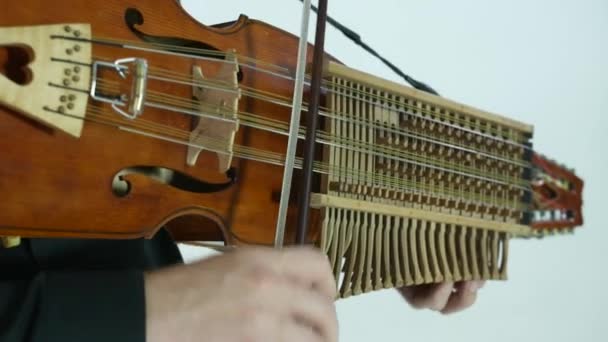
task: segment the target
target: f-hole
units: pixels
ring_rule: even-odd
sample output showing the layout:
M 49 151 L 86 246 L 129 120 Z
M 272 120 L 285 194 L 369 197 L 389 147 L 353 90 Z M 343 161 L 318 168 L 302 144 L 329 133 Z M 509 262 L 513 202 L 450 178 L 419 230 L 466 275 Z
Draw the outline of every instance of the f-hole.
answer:
M 0 46 L 0 74 L 1 74 L 13 82 L 20 85 L 27 85 L 32 81 L 33 77 L 31 69 L 29 69 L 28 64 L 32 62 L 34 58 L 33 50 L 29 47 L 24 45 L 6 45 L 4 46 Z
M 144 16 L 137 8 L 126 8 L 124 15 L 124 19 L 125 23 L 131 32 L 141 40 L 149 43 L 163 45 L 167 51 L 179 53 L 183 53 L 183 51 L 179 49 L 174 49 L 177 47 L 186 47 L 194 50 L 189 54 L 222 60 L 224 60 L 224 56 L 220 54 L 210 53 L 204 52 L 207 50 L 222 52 L 217 48 L 204 42 L 195 40 L 178 37 L 162 36 L 157 36 L 145 33 L 136 27 L 144 24 Z M 237 76 L 238 82 L 242 82 L 244 76 L 242 70 L 239 65 Z

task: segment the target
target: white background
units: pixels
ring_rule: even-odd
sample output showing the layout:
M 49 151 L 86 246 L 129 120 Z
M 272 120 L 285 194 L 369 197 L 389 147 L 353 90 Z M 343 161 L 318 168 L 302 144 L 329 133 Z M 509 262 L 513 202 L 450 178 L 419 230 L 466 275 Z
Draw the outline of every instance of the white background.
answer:
M 573 167 L 585 181 L 585 226 L 573 236 L 555 237 L 544 240 L 516 241 L 512 243 L 508 282 L 491 282 L 481 290 L 478 302 L 466 312 L 449 316 L 411 309 L 392 289 L 338 301 L 341 341 L 355 342 L 362 341 L 489 341 L 498 342 L 529 341 L 608 341 L 608 295 L 606 270 L 608 230 L 602 217 L 606 217 L 608 162 L 605 149 L 608 141 L 608 0 L 515 0 L 507 1 L 373 0 L 329 0 L 330 15 L 361 34 L 364 40 L 412 76 L 428 83 L 446 97 L 535 125 L 534 148 Z M 293 33 L 299 32 L 301 5 L 297 0 L 235 0 L 213 1 L 190 0 L 182 2 L 189 13 L 204 23 L 209 24 L 233 20 L 241 13 L 270 23 Z M 401 83 L 399 78 L 332 28 L 328 28 L 326 50 L 348 65 Z M 199 257 L 201 252 L 184 249 L 187 259 Z

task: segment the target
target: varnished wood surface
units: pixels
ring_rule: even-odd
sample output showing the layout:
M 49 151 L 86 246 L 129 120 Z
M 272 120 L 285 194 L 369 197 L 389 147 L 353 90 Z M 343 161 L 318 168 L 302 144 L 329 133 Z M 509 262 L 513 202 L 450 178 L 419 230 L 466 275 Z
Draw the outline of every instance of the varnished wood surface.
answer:
M 238 183 L 225 191 L 211 194 L 195 194 L 175 189 L 140 176 L 128 176 L 133 191 L 123 199 L 114 195 L 110 186 L 114 174 L 123 168 L 136 165 L 156 165 L 181 171 L 208 182 L 224 182 L 227 178 L 218 171 L 215 153 L 202 152 L 195 167 L 186 167 L 186 147 L 133 134 L 95 123 L 86 122 L 80 139 L 44 127 L 7 108 L 0 108 L 0 192 L 4 195 L 0 207 L 0 235 L 39 236 L 47 237 L 64 236 L 127 238 L 150 236 L 164 223 L 183 214 L 199 213 L 216 223 L 218 227 L 211 227 L 206 219 L 200 237 L 217 236 L 220 222 L 246 241 L 268 243 L 273 240 L 278 201 L 275 194 L 280 191 L 282 167 L 235 159 L 232 165 L 238 169 Z M 207 27 L 193 19 L 174 1 L 117 1 L 89 2 L 62 0 L 51 3 L 25 0 L 0 13 L 0 22 L 3 27 L 78 22 L 90 23 L 94 37 L 138 41 L 137 37 L 127 29 L 123 18 L 126 8 L 136 8 L 143 14 L 145 23 L 137 28 L 148 34 L 186 38 L 203 42 L 224 51 L 234 49 L 239 54 L 259 59 L 294 70 L 297 45 L 296 37 L 266 24 L 243 17 L 231 25 L 220 28 Z M 114 59 L 128 57 L 144 57 L 155 67 L 190 74 L 193 65 L 198 65 L 211 77 L 216 68 L 210 62 L 97 45 L 93 45 L 93 56 Z M 277 135 L 240 127 L 235 143 L 277 152 L 284 153 L 285 139 Z M 290 97 L 293 86 L 290 81 L 244 69 L 242 84 Z M 245 97 L 239 103 L 240 110 L 288 121 L 289 109 Z M 147 108 L 144 116 L 148 119 L 190 131 L 191 119 L 183 115 Z M 148 86 L 156 91 L 191 98 L 191 88 L 150 81 Z M 188 226 L 189 238 L 201 227 L 195 220 L 179 226 Z

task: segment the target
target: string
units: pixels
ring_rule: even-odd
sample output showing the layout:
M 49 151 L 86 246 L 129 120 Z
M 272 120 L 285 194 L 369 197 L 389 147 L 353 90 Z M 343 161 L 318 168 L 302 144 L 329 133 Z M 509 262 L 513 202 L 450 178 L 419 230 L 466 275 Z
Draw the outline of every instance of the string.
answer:
M 345 113 L 339 113 L 332 110 L 331 114 L 329 109 L 322 107 L 325 110 L 320 112 L 320 115 L 330 118 L 338 118 L 341 120 L 356 121 L 357 124 L 369 126 L 392 133 L 396 133 L 401 136 L 412 138 L 450 148 L 454 148 L 458 150 L 472 154 L 478 154 L 484 157 L 529 169 L 530 165 L 526 162 L 512 159 L 495 155 L 478 149 L 467 147 L 452 140 L 445 139 L 411 133 L 369 120 L 359 118 L 355 118 Z M 192 80 L 191 75 L 186 75 L 162 69 L 150 67 L 151 72 L 149 78 L 155 79 L 167 82 L 189 85 L 199 87 L 204 87 L 212 89 L 235 93 L 238 91 L 221 80 Z M 283 97 L 280 99 L 272 99 L 271 96 L 277 96 L 269 92 L 260 91 L 252 88 L 241 86 L 240 88 L 246 96 L 282 105 L 286 107 L 291 107 L 287 97 Z M 178 75 L 171 77 L 167 75 Z M 414 116 L 413 113 L 408 115 Z M 254 90 L 247 90 L 248 88 Z M 259 93 L 263 95 L 256 95 Z M 229 108 L 224 109 L 229 110 Z
M 487 129 L 488 133 L 485 134 L 463 127 L 467 122 L 457 117 L 451 117 L 441 116 L 436 113 L 429 110 L 396 100 L 387 99 L 367 91 L 362 91 L 355 88 L 341 85 L 337 83 L 326 80 L 324 82 L 328 85 L 333 86 L 333 88 L 325 88 L 326 92 L 333 93 L 340 91 L 342 96 L 346 96 L 354 99 L 357 95 L 357 100 L 361 101 L 361 98 L 366 98 L 361 102 L 375 105 L 377 108 L 393 110 L 397 108 L 402 108 L 420 112 L 423 116 L 418 116 L 413 113 L 404 112 L 403 114 L 409 117 L 427 121 L 433 124 L 447 126 L 486 138 L 496 140 L 502 143 L 514 143 L 510 140 L 499 137 L 501 132 L 495 129 Z M 203 85 L 229 92 L 234 90 L 221 81 L 209 80 L 198 81 L 192 80 L 190 75 L 156 68 L 152 68 L 153 72 L 151 77 L 164 81 L 195 86 L 199 86 Z M 289 98 L 243 85 L 239 85 L 243 95 L 280 105 L 287 107 L 291 106 Z M 330 109 L 321 105 L 324 117 L 335 117 L 336 114 L 344 116 L 345 113 L 340 113 L 330 114 Z M 164 77 L 155 77 L 161 73 L 172 74 L 174 78 Z M 517 144 L 516 147 L 529 148 L 525 145 Z M 220 86 L 226 85 L 223 89 Z M 304 100 L 303 105 L 307 104 Z M 437 119 L 432 118 L 436 115 Z M 367 120 L 367 124 L 371 120 Z
M 262 155 L 257 155 L 267 161 L 273 162 L 280 164 L 281 157 L 274 156 L 271 154 Z M 385 147 L 380 147 L 379 153 L 389 152 L 393 154 L 397 151 L 397 153 L 406 153 L 402 150 L 392 150 Z M 368 92 L 359 91 L 352 93 L 357 94 L 360 96 L 366 96 L 370 94 L 382 100 L 387 100 L 376 95 Z M 207 82 L 207 86 L 211 85 L 214 86 L 221 86 L 226 87 L 226 83 L 222 84 L 221 82 L 215 82 Z M 334 87 L 339 90 L 340 89 L 344 90 L 344 89 L 348 90 L 353 88 L 351 88 L 340 86 Z M 329 138 L 334 139 L 342 139 L 342 141 L 353 142 L 348 140 L 344 140 L 345 138 L 338 137 L 338 138 L 330 136 Z M 256 118 L 258 123 L 264 123 L 263 119 L 259 116 Z M 334 117 L 338 117 L 338 114 L 343 114 L 341 113 L 335 114 L 327 113 L 323 113 Z M 339 115 L 351 121 L 352 117 L 346 117 L 347 113 L 343 113 L 346 115 Z M 382 125 L 375 125 L 380 129 L 386 129 L 386 126 Z M 317 168 L 316 172 L 322 172 L 327 170 L 322 168 Z M 253 89 L 250 96 L 255 96 L 257 90 Z M 271 96 L 274 95 L 270 93 L 263 94 L 261 95 L 273 97 Z M 161 99 L 166 100 L 161 97 L 166 94 L 156 94 L 162 98 Z M 280 123 L 274 122 L 275 126 L 275 131 L 278 124 Z M 420 111 L 422 108 L 414 107 L 416 110 Z M 188 74 L 187 80 L 192 80 Z M 178 98 L 176 99 L 174 98 L 173 100 L 184 100 Z M 372 101 L 367 101 L 370 103 L 376 105 Z M 194 104 L 202 105 L 200 102 Z M 448 172 L 452 172 L 454 170 L 448 170 Z M 387 157 L 390 157 L 390 154 L 387 154 Z M 469 174 L 465 174 L 465 176 L 470 176 Z M 424 159 L 423 159 L 423 161 L 429 161 Z M 112 84 L 115 86 L 117 83 Z M 390 101 L 384 101 L 388 103 Z M 342 96 L 344 94 L 339 94 Z M 451 164 L 447 166 L 452 166 Z M 370 145 L 366 145 L 366 147 Z M 384 148 L 384 150 L 381 149 Z M 255 156 L 255 154 L 252 155 Z M 175 95 L 170 95 L 173 96 Z M 359 142 L 354 142 L 357 143 Z M 331 166 L 334 167 L 336 166 Z
M 381 149 L 380 152 L 388 152 L 393 155 L 396 155 L 395 151 L 397 151 L 397 153 L 405 153 L 402 151 L 384 147 L 382 151 Z M 484 174 L 485 174 L 489 171 L 485 170 L 488 168 L 485 164 L 484 166 L 482 166 L 484 170 L 480 174 L 478 171 L 477 175 Z M 331 144 L 331 143 L 336 141 L 337 140 L 333 139 L 332 140 L 328 142 L 322 141 L 322 142 Z M 473 173 L 471 170 L 467 170 L 466 168 L 462 167 L 461 169 L 468 172 Z M 379 155 L 378 150 L 375 150 L 373 154 L 378 155 Z M 351 146 L 346 147 L 352 150 L 352 145 L 354 144 L 350 143 Z M 186 80 L 189 80 L 189 77 L 187 77 Z M 493 194 L 496 191 L 492 191 Z M 501 158 L 496 158 L 499 159 L 503 159 Z M 360 149 L 356 149 L 359 150 L 360 152 Z
M 47 109 L 54 113 L 96 123 L 108 125 L 124 131 L 189 146 L 201 148 L 219 153 L 232 153 L 224 149 L 224 145 L 216 139 L 210 138 L 204 139 L 203 143 L 193 144 L 188 140 L 190 132 L 139 118 L 135 120 L 130 120 L 117 115 L 113 112 L 109 113 L 99 108 L 90 107 L 85 118 L 77 117 Z M 430 187 L 422 183 L 392 176 L 387 176 L 381 173 L 360 171 L 320 162 L 314 162 L 314 172 L 319 174 L 340 173 L 356 177 L 369 179 L 373 184 L 368 186 L 395 187 L 416 194 L 439 195 L 458 201 L 464 199 L 479 205 L 487 205 L 491 200 L 496 206 L 507 207 L 517 210 L 522 210 L 527 208 L 517 201 L 493 201 L 486 196 L 467 191 L 462 192 L 450 191 L 446 188 Z M 237 157 L 282 166 L 285 157 L 281 154 L 245 146 L 233 145 L 233 153 Z M 301 158 L 296 158 L 295 168 L 300 168 L 302 163 Z
M 384 147 L 383 147 L 381 151 L 380 152 L 376 151 L 373 152 L 377 154 L 381 153 L 384 151 L 390 153 L 389 158 L 393 158 L 392 157 L 395 153 L 393 152 L 398 151 L 398 153 L 406 153 L 401 150 L 397 150 Z M 481 175 L 473 170 L 468 170 L 465 168 L 460 168 L 456 171 L 459 173 L 463 172 L 476 175 L 476 176 L 481 177 Z M 209 85 L 210 83 L 213 84 L 214 82 L 200 82 L 198 83 Z M 446 167 L 450 167 L 450 165 L 441 165 L 439 166 Z M 428 160 L 423 160 L 420 162 L 428 162 Z M 199 103 L 192 103 L 195 104 L 201 105 L 200 101 Z M 259 128 L 263 128 L 264 127 L 258 126 L 255 127 Z M 217 84 L 221 84 L 221 82 L 215 82 Z M 509 181 L 509 179 L 504 179 L 504 181 Z M 277 132 L 276 128 L 272 131 Z M 415 157 L 417 155 L 409 154 Z M 278 133 L 282 133 L 284 132 L 280 132 Z M 194 113 L 189 113 L 192 114 Z M 384 128 L 386 127 L 381 127 Z M 405 160 L 400 160 L 403 161 Z
M 525 186 L 524 182 L 511 177 L 497 177 L 493 178 L 487 177 L 479 170 L 454 163 L 437 161 L 427 157 L 395 148 L 376 144 L 368 144 L 346 138 L 331 135 L 320 131 L 319 138 L 315 142 L 326 145 L 332 145 L 358 152 L 368 152 L 376 156 L 382 157 L 419 166 L 432 168 L 441 171 L 453 173 L 478 179 L 503 184 L 515 185 L 521 187 Z M 189 115 L 197 115 L 199 113 L 191 108 L 196 108 L 200 111 L 212 113 L 223 108 L 212 105 L 205 104 L 199 101 L 192 100 L 151 90 L 148 90 L 146 104 L 161 108 L 178 112 Z M 244 118 L 248 117 L 252 122 L 261 121 L 261 119 L 254 117 L 247 113 L 243 112 L 238 112 L 239 118 Z M 115 90 L 106 86 L 105 80 L 101 79 L 97 81 L 99 85 L 99 89 L 109 92 Z M 275 125 L 272 129 L 273 132 L 277 132 L 286 135 L 287 129 L 280 129 Z M 258 123 L 254 128 L 265 129 L 262 123 Z M 222 114 L 216 114 L 216 118 L 221 118 Z M 211 116 L 214 114 L 207 114 L 204 116 Z M 248 121 L 244 120 L 245 126 Z M 299 135 L 302 137 L 303 133 Z
M 322 89 L 329 93 L 334 93 L 340 91 L 342 95 L 353 99 L 356 97 L 360 102 L 362 97 L 364 103 L 372 104 L 381 109 L 395 110 L 397 107 L 419 112 L 422 116 L 406 112 L 402 114 L 438 125 L 449 126 L 457 130 L 494 140 L 501 143 L 512 144 L 518 147 L 528 149 L 528 146 L 520 144 L 501 136 L 501 132 L 497 129 L 484 127 L 476 124 L 471 125 L 465 120 L 461 119 L 456 116 L 451 117 L 446 114 L 437 113 L 430 110 L 401 101 L 397 100 L 400 96 L 395 96 L 395 100 L 385 98 L 373 93 L 369 91 L 365 91 L 348 86 L 342 85 L 333 81 L 323 80 L 323 84 L 330 87 L 325 87 Z M 168 75 L 173 75 L 173 78 L 161 78 L 166 81 L 197 86 L 201 85 L 216 86 L 225 85 L 224 91 L 234 91 L 224 82 L 212 80 L 204 81 L 193 81 L 190 75 L 156 68 L 151 69 L 157 73 L 165 73 Z M 253 97 L 287 107 L 291 106 L 289 98 L 243 85 L 238 85 L 244 95 Z M 483 129 L 488 132 L 486 134 L 464 127 L 467 124 L 474 128 Z M 516 140 L 524 140 L 521 136 L 518 135 L 509 137 Z M 321 106 L 320 108 L 325 111 L 324 115 L 328 116 L 328 108 Z M 308 104 L 303 101 L 303 105 Z
M 267 155 L 261 156 L 264 158 L 257 158 L 257 159 L 265 162 L 269 162 L 274 164 L 281 165 L 282 158 L 280 157 L 274 156 L 271 154 L 265 154 Z M 222 152 L 221 149 L 214 148 L 213 146 L 207 146 L 207 149 L 213 149 L 211 150 Z M 102 80 L 100 80 L 100 84 L 103 85 L 104 83 L 108 83 L 116 85 L 118 83 L 114 82 L 113 83 Z M 329 172 L 322 167 L 321 168 L 316 170 L 318 172 L 324 172 L 322 171 Z M 389 181 L 387 182 L 391 183 L 394 183 L 394 181 Z M 247 157 L 246 153 L 243 157 Z
M 201 54 L 217 57 L 221 57 L 226 56 L 226 52 L 207 49 L 185 47 L 159 43 L 149 43 L 130 41 L 123 41 L 115 39 L 105 38 L 79 38 L 68 36 L 55 35 L 51 38 L 112 45 L 126 49 L 141 50 L 161 54 L 165 54 L 197 59 L 201 59 L 210 61 L 232 63 L 228 61 L 202 56 Z M 495 140 L 507 144 L 513 144 L 520 148 L 529 149 L 530 147 L 521 143 L 522 136 L 510 136 L 514 141 L 501 137 L 500 132 L 490 128 L 483 128 L 489 131 L 489 134 L 484 134 L 477 131 L 449 123 L 451 121 L 462 124 L 466 123 L 456 117 L 450 117 L 417 107 L 410 108 L 432 117 L 417 117 L 423 120 L 427 120 L 442 125 L 451 126 L 456 129 L 465 131 L 470 134 L 482 136 L 487 139 Z M 235 53 L 234 54 L 239 60 L 239 65 L 261 72 L 293 81 L 293 77 L 288 72 L 286 68 L 273 64 Z M 334 91 L 331 87 L 327 88 L 327 85 L 336 85 L 324 79 L 322 89 L 329 92 Z M 360 93 L 376 100 L 380 98 L 375 94 L 363 91 L 359 91 Z M 399 105 L 404 105 L 393 100 L 385 100 L 388 104 Z M 431 118 L 435 116 L 444 118 L 447 122 Z M 482 129 L 481 125 L 472 124 L 473 128 Z M 352 91 L 358 91 L 355 89 L 349 89 Z

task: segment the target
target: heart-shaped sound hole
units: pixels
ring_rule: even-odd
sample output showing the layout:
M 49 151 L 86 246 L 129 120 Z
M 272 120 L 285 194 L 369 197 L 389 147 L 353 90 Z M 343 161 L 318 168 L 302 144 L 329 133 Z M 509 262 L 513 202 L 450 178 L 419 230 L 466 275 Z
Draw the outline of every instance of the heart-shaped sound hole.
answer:
M 31 69 L 27 66 L 33 59 L 33 51 L 28 46 L 14 45 L 9 45 L 5 46 L 0 46 L 0 73 L 15 83 L 22 85 L 26 85 L 31 82 L 33 75 Z

